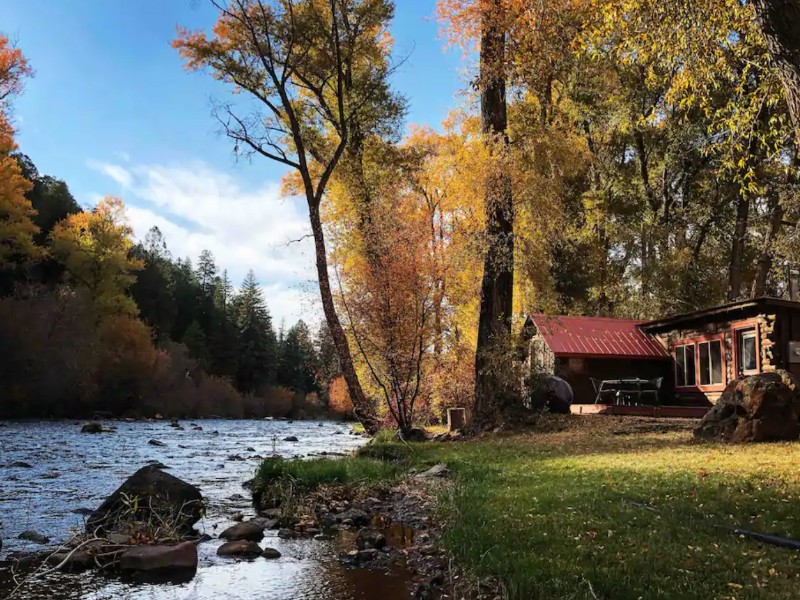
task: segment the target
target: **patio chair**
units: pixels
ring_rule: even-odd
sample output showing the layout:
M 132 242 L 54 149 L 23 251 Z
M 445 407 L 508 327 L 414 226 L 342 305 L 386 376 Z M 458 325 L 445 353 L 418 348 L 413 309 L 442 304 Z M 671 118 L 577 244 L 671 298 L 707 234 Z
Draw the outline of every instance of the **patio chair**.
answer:
M 659 377 L 654 379 L 649 380 L 648 383 L 651 387 L 651 389 L 645 389 L 640 392 L 643 399 L 646 395 L 650 395 L 653 401 L 653 405 L 660 406 L 660 390 L 664 377 Z

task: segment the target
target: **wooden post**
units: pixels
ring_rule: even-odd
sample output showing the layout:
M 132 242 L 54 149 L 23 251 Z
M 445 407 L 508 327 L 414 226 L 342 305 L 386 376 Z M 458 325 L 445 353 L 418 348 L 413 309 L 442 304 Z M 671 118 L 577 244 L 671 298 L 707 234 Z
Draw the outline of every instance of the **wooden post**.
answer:
M 449 408 L 447 411 L 448 429 L 450 432 L 463 430 L 466 426 L 466 410 L 463 408 Z

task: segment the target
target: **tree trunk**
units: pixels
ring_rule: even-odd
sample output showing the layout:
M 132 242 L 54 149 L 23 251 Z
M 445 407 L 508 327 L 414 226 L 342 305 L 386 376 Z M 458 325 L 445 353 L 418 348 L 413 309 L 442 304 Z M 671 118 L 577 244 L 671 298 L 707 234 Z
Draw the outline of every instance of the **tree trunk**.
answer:
M 770 217 L 767 234 L 766 234 L 757 263 L 752 289 L 751 297 L 757 298 L 765 295 L 767 286 L 768 277 L 773 265 L 774 249 L 774 243 L 780 232 L 784 212 L 779 200 L 777 192 L 773 192 L 769 198 L 769 203 Z
M 737 211 L 733 239 L 729 270 L 729 279 L 728 300 L 733 301 L 738 300 L 741 292 L 742 282 L 744 253 L 748 221 L 750 200 L 747 194 L 741 192 L 737 204 Z
M 343 328 L 336 312 L 330 283 L 324 235 L 319 212 L 319 206 L 309 203 L 309 215 L 315 244 L 316 264 L 323 309 L 331 336 L 338 355 L 341 371 L 347 385 L 348 391 L 353 405 L 356 418 L 361 422 L 368 434 L 373 435 L 379 431 L 380 425 L 377 418 L 374 404 L 365 396 L 354 367 L 348 341 Z
M 752 0 L 761 30 L 765 37 L 770 55 L 777 67 L 784 87 L 785 97 L 794 128 L 797 143 L 800 147 L 800 0 Z
M 492 353 L 503 361 L 508 360 L 500 353 L 510 353 L 513 285 L 514 241 L 513 234 L 513 209 L 510 177 L 502 170 L 489 175 L 485 194 L 486 224 L 486 250 L 482 283 L 475 369 L 475 397 L 474 426 L 484 428 L 494 423 L 500 416 L 501 404 L 510 399 L 502 397 L 509 386 L 497 369 L 489 369 Z M 502 0 L 494 0 L 483 14 L 480 60 L 480 92 L 482 131 L 489 138 L 495 152 L 505 153 L 508 143 L 506 135 L 507 123 L 506 85 L 504 70 L 505 52 L 505 33 L 503 25 Z

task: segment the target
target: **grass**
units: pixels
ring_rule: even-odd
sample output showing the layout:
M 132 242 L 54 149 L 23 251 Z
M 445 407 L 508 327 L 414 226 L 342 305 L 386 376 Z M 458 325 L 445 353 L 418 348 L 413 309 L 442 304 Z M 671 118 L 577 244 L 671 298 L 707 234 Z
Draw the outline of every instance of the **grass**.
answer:
M 549 419 L 550 430 L 457 443 L 415 444 L 402 462 L 387 462 L 385 475 L 395 478 L 400 467 L 421 467 L 444 461 L 452 470 L 455 484 L 438 498 L 438 516 L 445 524 L 443 543 L 459 564 L 480 577 L 497 577 L 510 600 L 552 599 L 613 600 L 797 598 L 800 581 L 800 553 L 755 542 L 715 527 L 734 526 L 800 539 L 800 443 L 736 446 L 692 443 L 689 422 L 589 416 L 568 416 Z M 307 480 L 356 479 L 374 481 L 383 476 L 374 459 L 326 461 L 327 475 L 306 475 Z M 297 466 L 302 471 L 316 469 Z
M 285 514 L 295 512 L 299 495 L 323 485 L 366 486 L 378 483 L 391 481 L 399 476 L 401 469 L 395 463 L 359 456 L 353 458 L 341 459 L 287 460 L 280 458 L 269 458 L 263 461 L 256 472 L 253 485 L 253 496 L 257 506 L 264 508 L 282 506 Z
M 687 427 L 664 428 L 665 422 L 589 417 L 563 418 L 563 431 L 513 436 L 485 441 L 434 446 L 422 451 L 426 458 L 447 462 L 455 472 L 459 484 L 439 505 L 449 523 L 443 541 L 458 561 L 479 575 L 499 577 L 510 599 L 559 598 L 567 599 L 754 598 L 796 598 L 800 575 L 800 555 L 794 551 L 761 545 L 719 529 L 713 525 L 739 526 L 800 539 L 800 444 L 733 446 L 693 444 Z

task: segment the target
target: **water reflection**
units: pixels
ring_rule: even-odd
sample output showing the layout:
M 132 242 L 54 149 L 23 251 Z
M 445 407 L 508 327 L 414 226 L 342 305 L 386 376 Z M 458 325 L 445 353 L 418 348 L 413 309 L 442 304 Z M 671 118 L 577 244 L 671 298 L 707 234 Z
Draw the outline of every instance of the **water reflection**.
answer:
M 0 430 L 0 517 L 2 521 L 3 553 L 42 549 L 14 538 L 25 529 L 33 529 L 60 541 L 67 538 L 71 528 L 81 529 L 84 517 L 75 510 L 95 507 L 131 473 L 149 461 L 162 461 L 173 474 L 199 486 L 209 503 L 208 512 L 198 528 L 213 534 L 230 524 L 228 518 L 236 511 L 252 517 L 252 507 L 240 483 L 252 476 L 261 456 L 272 454 L 273 449 L 285 456 L 299 456 L 329 452 L 347 452 L 360 445 L 361 439 L 348 435 L 349 426 L 337 423 L 299 423 L 256 421 L 201 421 L 202 430 L 175 431 L 165 423 L 117 423 L 117 434 L 82 435 L 75 423 L 11 423 Z M 344 567 L 338 560 L 336 547 L 330 542 L 278 539 L 274 532 L 269 532 L 262 545 L 278 549 L 283 557 L 277 560 L 258 559 L 238 562 L 217 557 L 218 539 L 199 545 L 199 568 L 192 580 L 178 584 L 138 584 L 89 572 L 78 575 L 53 574 L 33 585 L 26 585 L 18 598 L 64 600 L 83 599 L 204 600 L 213 598 L 283 600 L 408 600 L 407 577 L 400 569 L 390 574 Z M 0 599 L 16 587 L 7 568 L 0 568 Z M 17 460 L 32 464 L 30 470 L 8 466 Z M 163 448 L 147 443 L 153 437 L 168 444 Z M 280 441 L 291 435 L 298 437 L 299 443 Z M 246 460 L 229 460 L 235 454 Z

